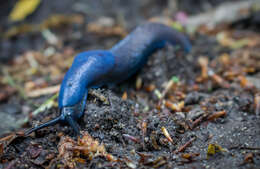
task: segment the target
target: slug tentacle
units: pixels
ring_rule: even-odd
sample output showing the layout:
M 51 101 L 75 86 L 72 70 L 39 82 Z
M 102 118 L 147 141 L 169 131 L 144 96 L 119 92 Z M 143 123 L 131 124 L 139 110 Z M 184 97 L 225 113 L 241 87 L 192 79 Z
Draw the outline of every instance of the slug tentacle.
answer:
M 70 116 L 68 116 L 67 115 L 66 120 L 73 129 L 76 135 L 79 135 L 80 134 L 80 130 L 79 126 L 75 120 Z
M 32 128 L 25 132 L 25 135 L 28 135 L 35 131 L 49 126 L 54 125 L 61 121 L 61 117 L 59 116 L 60 117 L 56 117 L 56 118 L 49 121 L 33 128 Z

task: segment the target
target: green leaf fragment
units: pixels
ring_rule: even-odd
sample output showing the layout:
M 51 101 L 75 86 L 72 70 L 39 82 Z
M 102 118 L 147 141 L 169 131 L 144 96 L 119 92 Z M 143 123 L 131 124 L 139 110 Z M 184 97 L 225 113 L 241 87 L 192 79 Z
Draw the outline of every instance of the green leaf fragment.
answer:
M 175 76 L 174 76 L 170 79 L 175 83 L 179 83 L 179 78 Z

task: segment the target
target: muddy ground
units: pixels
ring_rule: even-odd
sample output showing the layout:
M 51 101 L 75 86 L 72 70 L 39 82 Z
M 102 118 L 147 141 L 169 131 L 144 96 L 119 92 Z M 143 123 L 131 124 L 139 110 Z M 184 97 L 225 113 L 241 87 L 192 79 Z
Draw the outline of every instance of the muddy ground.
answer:
M 9 45 L 16 45 L 22 42 L 15 41 L 21 37 L 29 38 L 25 41 L 29 43 L 33 36 L 38 41 L 19 56 L 13 54 L 11 49 L 6 50 L 8 55 L 17 57 L 12 61 L 3 59 L 1 79 L 9 79 L 8 83 L 1 83 L 1 89 L 8 91 L 0 105 L 1 127 L 0 168 L 260 168 L 260 98 L 259 89 L 260 77 L 259 42 L 234 49 L 226 46 L 218 42 L 216 36 L 201 30 L 189 36 L 193 45 L 191 54 L 185 54 L 177 47 L 168 46 L 162 50 L 158 51 L 151 56 L 146 66 L 130 79 L 114 87 L 104 87 L 100 89 L 93 89 L 89 95 L 84 116 L 79 122 L 81 130 L 86 137 L 80 138 L 75 137 L 71 128 L 65 125 L 57 125 L 45 128 L 25 137 L 22 132 L 33 126 L 58 116 L 58 110 L 56 101 L 45 111 L 41 111 L 36 115 L 32 115 L 33 111 L 56 93 L 41 95 L 37 97 L 22 97 L 34 90 L 60 84 L 63 76 L 69 66 L 74 55 L 80 51 L 90 49 L 106 49 L 111 47 L 123 37 L 124 33 L 118 31 L 106 33 L 88 31 L 85 20 L 79 23 L 51 29 L 62 41 L 64 45 L 49 45 L 38 33 L 19 35 L 8 41 Z M 123 29 L 128 32 L 139 23 L 148 18 L 162 12 L 167 7 L 167 3 L 160 6 L 154 2 L 141 4 L 152 10 L 145 17 L 137 15 L 131 18 L 136 21 L 128 23 Z M 236 27 L 230 30 L 234 32 L 229 36 L 236 37 L 239 33 L 243 37 L 260 37 L 256 30 L 248 28 L 241 30 Z M 33 54 L 41 70 L 36 73 L 28 72 L 28 55 Z M 79 142 L 87 139 L 94 144 L 89 146 L 93 148 L 87 151 L 77 147 L 85 147 Z M 190 10 L 185 2 L 181 8 L 190 13 L 202 12 L 201 8 Z M 54 47 L 56 53 L 49 56 L 43 54 L 50 47 Z M 21 124 L 19 120 L 29 116 L 27 123 Z M 12 80 L 20 84 L 9 87 Z M 231 28 L 223 27 L 223 32 Z M 97 149 L 104 153 L 97 153 Z M 103 143 L 105 151 L 101 148 Z M 41 44 L 35 48 L 35 44 Z M 35 86 L 29 88 L 29 84 Z

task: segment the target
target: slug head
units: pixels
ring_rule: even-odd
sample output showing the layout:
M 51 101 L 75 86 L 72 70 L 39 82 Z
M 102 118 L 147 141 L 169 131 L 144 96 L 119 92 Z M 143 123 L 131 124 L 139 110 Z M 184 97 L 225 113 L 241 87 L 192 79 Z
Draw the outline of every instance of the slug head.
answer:
M 61 113 L 60 118 L 62 122 L 65 122 L 71 126 L 77 136 L 78 135 L 80 134 L 79 130 L 80 131 L 79 127 L 76 121 L 77 121 L 77 117 L 74 115 L 76 114 L 75 109 L 76 111 L 75 107 L 64 107 L 61 109 Z
M 47 122 L 30 129 L 24 133 L 26 134 L 24 135 L 28 135 L 33 132 L 46 127 L 62 122 L 62 123 L 66 123 L 70 125 L 74 131 L 76 135 L 78 135 L 80 134 L 80 130 L 78 124 L 77 125 L 77 120 L 82 116 L 86 102 L 87 96 L 87 91 L 81 101 L 81 102 L 72 106 L 63 107 L 59 109 L 61 115 Z
M 86 89 L 85 93 L 82 98 L 80 102 L 72 106 L 69 106 L 60 108 L 60 117 L 61 121 L 66 123 L 70 125 L 74 131 L 76 135 L 79 135 L 80 133 L 80 129 L 77 123 L 77 120 L 83 115 L 85 106 L 86 104 L 87 96 L 88 92 Z
M 54 119 L 40 125 L 30 129 L 24 133 L 26 134 L 24 135 L 28 135 L 33 132 L 46 127 L 57 124 L 59 122 L 65 122 L 69 124 L 73 129 L 76 135 L 79 135 L 80 133 L 79 127 L 76 121 L 76 120 L 73 115 L 74 111 L 72 108 L 66 108 L 68 107 L 61 109 L 62 112 L 60 116 Z

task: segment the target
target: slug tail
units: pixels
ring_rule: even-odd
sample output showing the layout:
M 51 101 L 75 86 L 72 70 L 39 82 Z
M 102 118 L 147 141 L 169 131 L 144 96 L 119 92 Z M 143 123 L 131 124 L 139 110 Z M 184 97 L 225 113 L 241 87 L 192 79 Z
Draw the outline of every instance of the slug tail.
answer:
M 32 133 L 33 132 L 46 127 L 57 124 L 61 119 L 59 118 L 61 117 L 57 117 L 57 118 L 51 120 L 45 123 L 30 129 L 27 131 L 25 133 L 26 136 Z
M 149 28 L 154 35 L 156 40 L 162 41 L 166 41 L 172 44 L 173 45 L 180 45 L 185 52 L 188 53 L 191 51 L 192 46 L 190 42 L 190 41 L 187 36 L 186 36 L 181 32 L 180 32 L 173 28 L 165 25 L 164 24 L 156 23 L 148 23 L 143 27 L 148 27 L 145 29 L 149 30 Z

